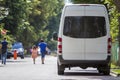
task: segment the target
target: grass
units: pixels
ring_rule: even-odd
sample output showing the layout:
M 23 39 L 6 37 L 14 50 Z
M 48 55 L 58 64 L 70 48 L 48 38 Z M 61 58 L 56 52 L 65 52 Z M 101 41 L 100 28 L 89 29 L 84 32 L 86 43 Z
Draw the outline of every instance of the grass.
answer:
M 111 64 L 111 69 L 116 69 L 120 68 L 120 67 L 113 64 Z
M 111 64 L 111 71 L 115 73 L 116 74 L 120 74 L 120 66 L 117 66 L 113 64 Z
M 116 69 L 111 71 L 114 72 L 116 74 L 120 74 L 120 69 Z

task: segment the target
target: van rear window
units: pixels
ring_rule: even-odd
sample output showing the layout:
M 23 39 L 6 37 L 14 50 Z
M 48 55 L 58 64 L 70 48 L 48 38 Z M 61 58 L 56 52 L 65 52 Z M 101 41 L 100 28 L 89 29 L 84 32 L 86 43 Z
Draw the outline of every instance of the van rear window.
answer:
M 105 19 L 104 17 L 94 16 L 69 16 L 65 17 L 64 27 L 63 30 L 64 28 L 63 33 L 63 35 L 70 37 L 77 38 L 96 38 L 101 37 L 106 35 L 106 28 Z

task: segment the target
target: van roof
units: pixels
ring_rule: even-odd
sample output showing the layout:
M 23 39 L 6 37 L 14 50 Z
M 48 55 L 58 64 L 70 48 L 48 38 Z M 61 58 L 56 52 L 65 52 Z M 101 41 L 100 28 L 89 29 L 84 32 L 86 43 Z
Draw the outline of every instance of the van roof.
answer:
M 74 5 L 79 6 L 105 6 L 102 4 L 65 4 L 65 6 L 76 6 Z

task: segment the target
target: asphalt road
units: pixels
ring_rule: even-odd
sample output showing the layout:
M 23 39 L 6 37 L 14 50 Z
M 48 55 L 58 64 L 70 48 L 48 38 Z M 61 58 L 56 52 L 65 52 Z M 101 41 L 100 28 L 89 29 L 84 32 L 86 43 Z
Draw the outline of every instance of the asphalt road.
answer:
M 7 64 L 5 65 L 1 65 L 0 63 L 0 80 L 120 80 L 120 77 L 115 77 L 110 75 L 108 76 L 103 75 L 98 73 L 98 71 L 96 69 L 92 68 L 85 69 L 85 70 L 78 67 L 72 68 L 70 69 L 72 70 L 65 69 L 65 74 L 63 75 L 57 75 L 57 64 L 56 62 L 57 58 L 53 56 L 46 56 L 45 64 L 41 64 L 41 60 L 39 56 L 36 60 L 36 64 L 33 64 L 32 59 L 31 57 L 25 57 L 25 59 L 21 59 L 19 58 L 16 60 L 12 59 L 14 58 L 8 59 L 7 60 Z

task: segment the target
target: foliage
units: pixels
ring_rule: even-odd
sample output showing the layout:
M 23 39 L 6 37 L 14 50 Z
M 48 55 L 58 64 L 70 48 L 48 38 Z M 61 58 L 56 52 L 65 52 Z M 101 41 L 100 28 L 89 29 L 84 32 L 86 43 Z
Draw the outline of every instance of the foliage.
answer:
M 1 20 L 7 16 L 8 14 L 8 9 L 3 7 L 0 7 L 0 20 Z
M 111 64 L 111 71 L 118 75 L 119 73 L 120 75 L 120 66 L 117 66 L 113 64 Z
M 10 31 L 6 34 L 11 35 L 13 35 L 13 40 L 17 41 L 21 41 L 26 49 L 30 47 L 34 44 L 37 44 L 39 40 L 40 39 L 42 38 L 49 43 L 53 50 L 55 43 L 54 41 L 51 41 L 52 36 L 52 32 L 56 31 L 58 28 L 60 15 L 63 4 L 64 1 L 62 0 L 0 0 L 0 5 L 4 6 L 5 7 L 9 8 L 9 15 L 0 22 L 5 24 L 4 25 L 3 28 Z
M 12 35 L 8 35 L 7 32 L 10 32 L 8 31 L 10 30 L 6 30 L 4 29 L 4 25 L 6 24 L 2 23 L 2 21 L 6 16 L 7 18 L 8 13 L 8 9 L 4 7 L 0 7 L 0 41 L 2 41 L 4 37 L 5 38 L 6 38 L 9 43 L 8 47 L 12 46 L 10 45 L 14 40 L 13 41 L 13 36 Z M 1 31 L 5 30 L 6 31 L 6 33 L 2 34 L 4 33 Z M 0 0 L 0 2 L 1 2 L 1 1 Z M 0 3 L 0 5 L 1 5 L 1 4 Z
M 10 33 L 8 34 L 11 34 L 15 36 L 16 32 L 17 34 L 18 29 L 17 28 L 22 24 L 22 20 L 27 17 L 25 16 L 26 14 L 25 15 L 26 11 L 26 9 L 25 11 L 26 7 L 26 2 L 23 0 L 13 0 L 15 1 L 11 0 L 5 0 L 5 5 L 8 9 L 9 7 L 9 16 L 8 14 L 7 18 L 4 19 L 5 26 L 4 27 L 4 28 L 10 30 Z
M 119 29 L 119 26 L 118 26 L 120 23 L 118 20 L 118 18 L 120 15 L 120 14 L 117 9 L 115 4 L 114 4 L 112 0 L 105 0 L 105 4 L 107 4 L 109 10 L 110 18 L 110 26 L 111 30 L 110 31 L 113 43 L 118 37 Z
M 13 36 L 12 35 L 4 34 L 0 34 L 0 41 L 2 41 L 4 37 L 5 38 L 6 38 L 9 44 L 8 47 L 11 47 L 12 42 L 14 42 Z M 0 33 L 1 31 L 1 30 L 5 29 L 3 28 L 4 24 L 2 23 L 0 26 Z M 8 29 L 7 32 L 9 32 Z
M 56 2 L 56 7 L 54 9 L 54 13 L 57 13 L 50 18 L 49 19 L 49 23 L 47 27 L 45 28 L 49 30 L 49 33 L 47 38 L 48 38 L 49 49 L 50 48 L 52 50 L 56 50 L 57 46 L 55 45 L 57 44 L 56 41 L 52 40 L 53 32 L 58 32 L 60 19 L 63 6 L 64 6 L 64 1 L 62 0 L 58 0 L 57 4 Z

